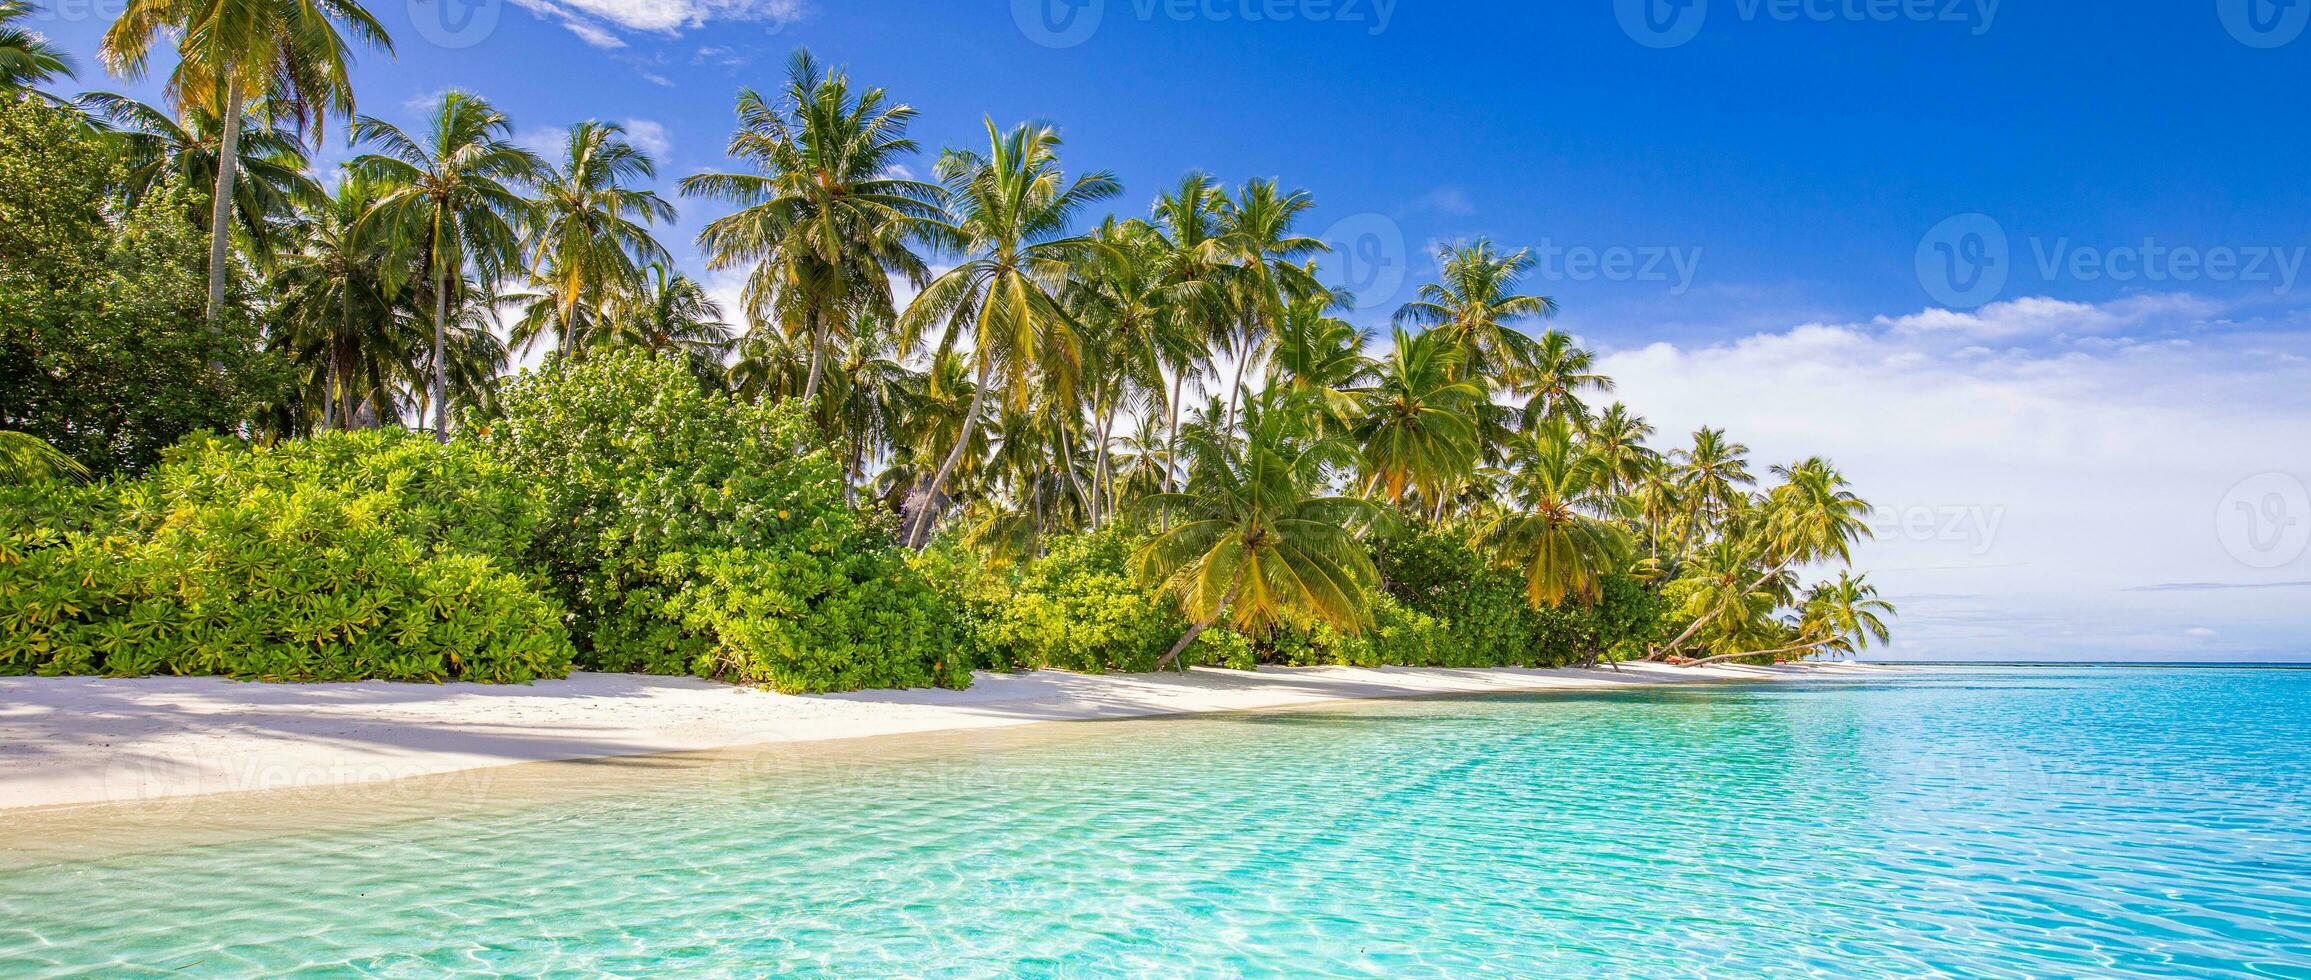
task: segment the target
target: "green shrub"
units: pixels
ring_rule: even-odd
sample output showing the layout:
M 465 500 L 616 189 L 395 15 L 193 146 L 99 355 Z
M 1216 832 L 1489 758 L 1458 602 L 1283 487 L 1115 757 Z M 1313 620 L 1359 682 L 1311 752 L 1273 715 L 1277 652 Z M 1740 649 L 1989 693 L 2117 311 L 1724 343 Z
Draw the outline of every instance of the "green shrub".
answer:
M 1136 585 L 1124 567 L 1126 559 L 1141 542 L 1111 527 L 1098 533 L 1049 536 L 1046 554 L 1027 563 L 1014 588 L 981 629 L 981 644 L 995 664 L 1007 669 L 1055 668 L 1086 673 L 1150 671 L 1188 627 L 1173 601 Z
M 888 540 L 872 533 L 844 498 L 840 470 L 798 408 L 754 405 L 702 387 L 681 360 L 625 351 L 599 354 L 580 362 L 555 362 L 510 384 L 500 397 L 498 414 L 469 427 L 492 457 L 537 483 L 545 493 L 547 520 L 528 548 L 531 561 L 549 576 L 575 616 L 581 663 L 593 669 L 695 674 L 800 692 L 968 684 L 970 663 L 958 656 L 954 616 L 934 590 L 907 566 Z
M 0 522 L 13 529 L 0 539 L 0 672 L 56 674 L 220 674 L 247 679 L 523 682 L 567 675 L 573 652 L 562 625 L 562 607 L 508 561 L 533 534 L 541 506 L 536 494 L 468 447 L 445 447 L 404 431 L 376 431 L 259 447 L 199 435 L 170 450 L 149 477 L 78 488 L 49 485 L 0 491 Z

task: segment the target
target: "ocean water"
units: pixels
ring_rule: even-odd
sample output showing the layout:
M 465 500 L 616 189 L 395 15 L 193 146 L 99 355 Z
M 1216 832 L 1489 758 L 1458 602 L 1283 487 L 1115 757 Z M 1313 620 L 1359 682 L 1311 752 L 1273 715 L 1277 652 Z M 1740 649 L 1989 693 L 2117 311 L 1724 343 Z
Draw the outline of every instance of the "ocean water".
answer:
M 126 973 L 386 975 L 631 973 L 964 976 L 1390 975 L 2311 976 L 2311 670 L 1929 669 L 1857 680 L 1339 705 L 1316 710 L 1061 727 L 682 763 L 559 769 L 554 792 L 508 789 L 434 801 L 402 793 L 374 819 L 342 819 L 359 801 L 300 816 L 292 803 L 185 804 L 120 843 L 134 852 L 23 860 L 0 871 L 0 977 Z M 173 845 L 162 827 L 223 820 L 247 833 Z M 6 835 L 70 836 L 76 829 L 49 819 Z

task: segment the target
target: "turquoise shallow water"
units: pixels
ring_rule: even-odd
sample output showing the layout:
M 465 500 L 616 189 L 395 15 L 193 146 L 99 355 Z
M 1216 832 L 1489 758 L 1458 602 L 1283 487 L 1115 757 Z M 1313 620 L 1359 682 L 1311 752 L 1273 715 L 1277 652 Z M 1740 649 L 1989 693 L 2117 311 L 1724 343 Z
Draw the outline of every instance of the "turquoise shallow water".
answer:
M 1587 975 L 2311 975 L 2311 671 L 1926 669 L 1889 679 L 1349 705 L 1311 711 L 1048 728 L 1034 733 L 954 739 L 941 753 L 871 750 L 836 759 L 725 761 L 632 779 L 632 786 L 570 798 L 490 801 L 355 829 L 282 831 L 251 839 L 0 871 L 0 976 L 125 971 L 430 975 L 445 971 L 900 975 Z

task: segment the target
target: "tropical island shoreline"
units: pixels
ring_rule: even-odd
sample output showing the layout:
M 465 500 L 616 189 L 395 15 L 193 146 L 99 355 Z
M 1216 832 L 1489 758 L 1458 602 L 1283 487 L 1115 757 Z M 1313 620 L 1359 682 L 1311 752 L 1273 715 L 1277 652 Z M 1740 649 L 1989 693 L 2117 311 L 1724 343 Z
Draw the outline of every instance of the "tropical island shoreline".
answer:
M 1901 668 L 1853 663 L 1686 667 L 1634 662 L 1620 669 L 1268 668 L 1252 671 L 1200 668 L 1184 673 L 1089 675 L 1050 670 L 977 676 L 970 689 L 883 690 L 795 697 L 691 678 L 583 672 L 526 686 L 371 682 L 291 685 L 253 684 L 212 677 L 117 678 L 0 677 L 0 809 L 110 804 L 232 793 L 352 785 L 534 762 L 572 761 L 1011 727 L 1039 723 L 1203 714 L 1361 700 L 1473 694 L 1597 690 L 1705 682 L 1768 680 L 1890 672 Z

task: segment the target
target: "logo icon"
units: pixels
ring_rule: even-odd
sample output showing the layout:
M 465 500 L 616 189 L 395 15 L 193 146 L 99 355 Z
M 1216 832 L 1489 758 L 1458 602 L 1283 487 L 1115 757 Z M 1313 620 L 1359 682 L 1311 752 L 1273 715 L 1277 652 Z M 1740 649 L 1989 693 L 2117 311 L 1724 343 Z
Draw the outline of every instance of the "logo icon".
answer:
M 1622 29 L 1631 39 L 1644 46 L 1659 49 L 1678 47 L 1692 40 L 1706 23 L 1708 0 L 1615 0 L 1616 16 Z
M 1934 301 L 1952 309 L 1973 309 L 1994 300 L 2003 292 L 2011 272 L 2011 251 L 2008 236 L 1999 222 L 1981 213 L 1956 215 L 1936 225 L 1922 238 L 1915 256 L 1915 269 L 1920 285 Z
M 439 47 L 456 50 L 475 46 L 491 36 L 497 28 L 502 11 L 502 0 L 406 0 L 409 17 L 418 34 Z
M 1320 265 L 1320 275 L 1325 285 L 1352 293 L 1354 310 L 1367 311 L 1393 305 L 1408 273 L 1408 252 L 1402 228 L 1382 214 L 1366 213 L 1348 216 L 1331 226 L 1318 238 L 1333 250 Z
M 2303 482 L 2290 474 L 2274 472 L 2255 475 L 2237 484 L 2223 497 L 2215 512 L 2216 530 L 2225 550 L 2242 564 L 2259 569 L 2277 569 L 2298 560 L 2311 544 L 2311 494 Z
M 1041 46 L 1057 49 L 1073 48 L 1089 40 L 1097 31 L 1104 16 L 1106 0 L 1012 0 L 1013 18 L 1024 35 Z
M 2285 46 L 2300 38 L 2311 23 L 2311 0 L 2217 0 L 2218 15 L 2226 28 L 2238 42 L 2253 48 L 2270 49 Z

